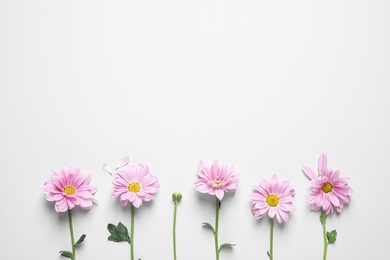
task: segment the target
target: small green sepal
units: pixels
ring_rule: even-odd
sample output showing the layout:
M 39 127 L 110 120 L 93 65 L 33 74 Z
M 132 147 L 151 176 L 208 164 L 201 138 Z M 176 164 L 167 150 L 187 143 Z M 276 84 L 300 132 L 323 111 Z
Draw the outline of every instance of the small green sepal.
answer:
M 323 212 L 322 211 L 320 218 L 321 223 L 323 224 L 327 223 L 326 222 L 327 215 Z
M 231 247 L 235 246 L 235 244 L 227 243 L 223 243 L 225 244 L 221 244 L 219 249 L 219 253 L 223 248 L 227 247 Z
M 114 224 L 109 224 L 108 223 L 107 228 L 111 235 L 108 238 L 109 241 L 118 242 L 128 242 L 130 245 L 131 243 L 129 235 L 128 230 L 120 221 L 116 227 Z
M 74 245 L 74 247 L 77 247 L 78 246 L 85 240 L 86 236 L 87 235 L 83 234 Z
M 207 227 L 214 232 L 215 232 L 213 226 L 209 223 L 204 222 L 203 224 L 202 222 L 202 225 Z
M 330 231 L 332 232 L 327 232 L 327 238 L 329 243 L 334 243 L 336 240 L 337 235 L 337 231 L 335 230 Z
M 60 256 L 66 257 L 72 259 L 73 259 L 73 255 L 72 252 L 66 251 L 60 251 L 58 252 L 62 255 Z

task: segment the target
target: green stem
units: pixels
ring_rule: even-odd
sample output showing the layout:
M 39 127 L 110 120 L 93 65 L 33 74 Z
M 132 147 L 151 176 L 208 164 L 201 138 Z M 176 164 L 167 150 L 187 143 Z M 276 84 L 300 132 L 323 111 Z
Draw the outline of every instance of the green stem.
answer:
M 269 256 L 270 260 L 273 260 L 273 233 L 274 223 L 273 218 L 270 218 L 270 247 Z
M 215 227 L 214 236 L 215 240 L 215 244 L 216 260 L 219 260 L 219 256 L 218 233 L 219 215 L 220 202 L 218 198 L 216 198 L 216 212 Z
M 328 241 L 326 233 L 326 216 L 327 215 L 323 214 L 324 216 L 322 222 L 321 220 L 323 231 L 324 247 L 323 256 L 323 260 L 326 260 L 327 254 L 327 249 L 329 244 Z
M 131 203 L 131 229 L 130 242 L 131 240 L 130 246 L 131 260 L 134 260 L 134 207 Z
M 174 256 L 174 260 L 178 259 L 177 258 L 176 253 L 176 221 L 177 205 L 177 201 L 175 201 L 174 204 L 174 212 L 173 229 L 173 244 Z
M 71 237 L 72 253 L 72 260 L 75 260 L 76 252 L 74 244 L 75 244 L 74 237 L 73 227 L 72 218 L 71 210 L 69 208 L 68 211 L 68 216 L 70 232 Z

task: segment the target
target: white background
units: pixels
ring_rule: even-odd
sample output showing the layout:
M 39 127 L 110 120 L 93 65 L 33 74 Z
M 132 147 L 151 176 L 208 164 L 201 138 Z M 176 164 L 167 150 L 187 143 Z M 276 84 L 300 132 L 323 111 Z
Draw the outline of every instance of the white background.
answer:
M 214 259 L 213 235 L 201 226 L 202 222 L 214 223 L 214 201 L 212 196 L 199 194 L 193 187 L 199 159 L 210 165 L 214 159 L 233 165 L 241 177 L 237 192 L 223 199 L 220 220 L 220 241 L 238 244 L 234 249 L 221 252 L 221 259 L 267 259 L 269 229 L 268 220 L 256 221 L 252 216 L 249 195 L 253 185 L 275 173 L 282 179 L 289 179 L 296 189 L 295 207 L 289 222 L 275 227 L 274 242 L 275 259 L 321 259 L 323 242 L 319 213 L 310 212 L 307 203 L 308 180 L 301 171 L 302 164 L 316 169 L 318 154 L 327 153 L 330 167 L 351 178 L 350 184 L 354 190 L 351 203 L 343 212 L 328 219 L 328 230 L 337 229 L 339 235 L 335 244 L 329 246 L 328 259 L 390 259 L 388 241 L 389 227 L 390 107 L 390 1 L 264 1 L 260 0 L 120 1 L 36 1 L 0 0 L 0 160 L 2 178 L 1 187 L 1 259 L 61 259 L 58 250 L 71 250 L 67 215 L 55 212 L 53 203 L 46 202 L 41 189 L 53 170 L 78 166 L 83 172 L 92 174 L 92 183 L 100 188 L 95 197 L 100 202 L 89 211 L 75 210 L 74 225 L 76 236 L 86 233 L 88 238 L 78 251 L 77 259 L 129 259 L 129 245 L 108 242 L 107 224 L 121 222 L 130 226 L 130 209 L 121 207 L 118 199 L 111 199 L 112 178 L 101 170 L 103 162 L 113 166 L 125 155 L 129 155 L 133 164 L 141 162 L 148 165 L 162 184 L 155 200 L 142 206 L 135 214 L 135 256 L 144 260 L 173 259 L 171 230 L 173 213 L 172 192 L 182 191 L 183 199 L 178 208 L 177 236 L 178 260 Z

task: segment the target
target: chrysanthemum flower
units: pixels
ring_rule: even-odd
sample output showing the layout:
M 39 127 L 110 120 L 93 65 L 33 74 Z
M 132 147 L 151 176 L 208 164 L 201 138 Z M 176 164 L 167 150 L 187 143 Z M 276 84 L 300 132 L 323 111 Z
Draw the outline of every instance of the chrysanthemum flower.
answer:
M 156 177 L 149 173 L 149 167 L 145 165 L 139 164 L 135 166 L 130 166 L 126 169 L 122 171 L 117 172 L 115 180 L 113 181 L 114 187 L 114 191 L 112 195 L 113 198 L 121 195 L 120 199 L 122 206 L 126 206 L 129 200 L 136 208 L 142 205 L 142 201 L 149 201 L 155 198 L 153 194 L 157 192 L 160 186 Z
M 210 168 L 201 161 L 199 162 L 198 167 L 198 175 L 200 178 L 193 183 L 197 186 L 196 190 L 202 193 L 207 193 L 211 195 L 215 195 L 219 200 L 222 200 L 224 196 L 224 192 L 232 191 L 234 192 L 236 190 L 239 179 L 238 175 L 236 174 L 232 165 L 221 165 L 221 167 L 216 159 Z
M 334 171 L 328 168 L 326 164 L 327 158 L 325 154 L 321 154 L 319 158 L 318 167 L 318 174 L 315 174 L 313 170 L 305 166 L 301 167 L 303 171 L 308 178 L 311 179 L 310 186 L 308 190 L 310 194 L 309 203 L 312 211 L 317 211 L 321 210 L 327 215 L 333 213 L 335 210 L 340 213 L 342 211 L 344 204 L 350 203 L 350 195 L 353 191 L 347 182 L 351 179 L 343 177 L 342 179 L 338 170 Z
M 273 175 L 270 180 L 265 179 L 261 180 L 259 185 L 254 186 L 254 190 L 249 197 L 253 199 L 252 206 L 252 210 L 256 219 L 259 219 L 263 217 L 268 213 L 268 216 L 273 219 L 276 214 L 277 222 L 282 223 L 283 221 L 288 222 L 289 217 L 287 212 L 296 210 L 292 204 L 293 200 L 293 197 L 295 193 L 295 189 L 290 185 L 288 181 L 280 181 L 276 175 Z
M 53 172 L 53 176 L 51 180 L 46 181 L 43 188 L 43 192 L 46 193 L 46 199 L 49 201 L 55 201 L 55 208 L 57 212 L 64 212 L 73 208 L 77 205 L 83 208 L 87 209 L 91 208 L 93 200 L 93 195 L 98 189 L 94 186 L 90 185 L 91 175 L 86 174 L 82 174 L 78 168 L 67 168 L 69 169 L 64 169 L 59 172 Z
M 312 210 L 315 211 L 321 210 L 327 215 L 334 212 L 335 209 L 339 214 L 342 210 L 344 205 L 350 202 L 350 195 L 353 191 L 348 184 L 349 178 L 341 178 L 339 171 L 334 171 L 330 169 L 327 169 L 322 172 L 321 176 L 317 179 L 312 179 L 310 182 L 309 193 L 310 191 L 310 197 L 308 201 Z

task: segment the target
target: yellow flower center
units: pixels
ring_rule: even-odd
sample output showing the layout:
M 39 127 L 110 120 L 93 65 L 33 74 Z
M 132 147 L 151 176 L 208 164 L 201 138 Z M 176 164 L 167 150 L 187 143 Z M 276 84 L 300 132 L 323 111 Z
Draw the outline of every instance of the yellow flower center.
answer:
M 266 199 L 267 204 L 271 207 L 275 207 L 277 206 L 279 202 L 279 198 L 275 195 L 269 195 Z
M 128 189 L 131 193 L 132 192 L 136 193 L 140 191 L 141 187 L 139 183 L 137 182 L 133 182 L 129 184 Z
M 214 183 L 217 185 L 221 183 L 223 181 L 218 180 L 214 180 Z
M 332 191 L 333 189 L 333 185 L 329 182 L 325 182 L 327 183 L 324 183 L 322 187 L 322 191 L 325 193 L 328 193 Z
M 75 193 L 75 191 L 74 187 L 70 186 L 66 186 L 63 190 L 67 195 L 70 195 Z

